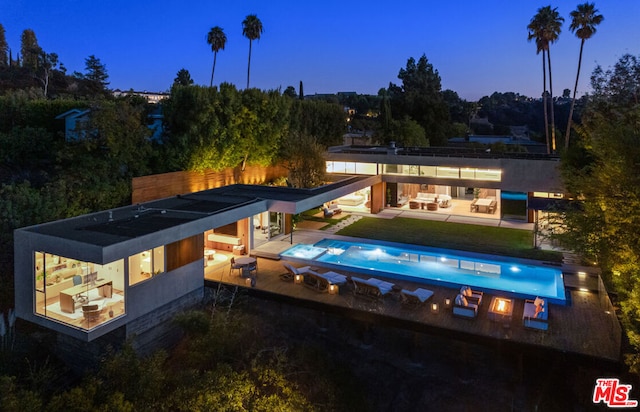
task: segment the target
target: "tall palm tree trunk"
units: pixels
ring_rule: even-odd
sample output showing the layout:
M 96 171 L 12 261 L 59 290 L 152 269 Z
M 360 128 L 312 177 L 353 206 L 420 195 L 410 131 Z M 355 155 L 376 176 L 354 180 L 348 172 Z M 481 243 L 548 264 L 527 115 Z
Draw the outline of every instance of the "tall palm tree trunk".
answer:
M 247 89 L 249 88 L 250 74 L 250 68 L 251 56 L 252 44 L 252 40 L 250 40 L 250 44 L 248 60 L 248 64 L 247 79 Z
M 544 126 L 546 142 L 546 146 L 547 154 L 551 153 L 550 152 L 549 130 L 548 123 L 547 95 L 546 88 L 546 64 L 545 60 L 546 54 L 544 50 L 542 52 L 543 74 L 543 106 Z
M 216 67 L 217 52 L 214 52 L 214 59 L 213 63 L 211 79 L 210 83 L 210 87 L 212 87 L 214 77 L 215 65 Z
M 550 49 L 547 50 L 547 55 L 549 74 L 550 103 L 551 119 L 550 125 L 551 127 L 551 135 L 552 153 L 556 153 L 556 144 L 555 129 L 554 106 L 552 86 L 552 73 L 551 66 Z
M 567 126 L 565 138 L 565 150 L 568 149 L 569 145 L 571 127 L 572 123 L 572 119 L 576 97 L 579 78 L 581 67 L 581 63 L 583 51 L 583 47 L 586 39 L 582 39 L 580 48 L 579 57 L 578 67 L 576 77 L 574 88 L 572 101 L 571 103 Z

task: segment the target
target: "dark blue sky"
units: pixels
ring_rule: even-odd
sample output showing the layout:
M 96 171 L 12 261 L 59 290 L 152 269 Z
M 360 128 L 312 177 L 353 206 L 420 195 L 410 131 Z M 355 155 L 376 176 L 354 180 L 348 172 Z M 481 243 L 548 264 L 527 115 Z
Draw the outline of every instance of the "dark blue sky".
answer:
M 121 0 L 0 0 L 0 20 L 14 54 L 20 49 L 20 35 L 25 28 L 34 29 L 40 45 L 45 51 L 57 53 L 69 72 L 84 71 L 84 59 L 93 53 L 107 66 L 111 88 L 160 91 L 169 89 L 179 69 L 188 69 L 196 84 L 209 85 L 213 55 L 205 40 L 209 29 L 216 25 L 223 28 L 228 38 L 225 50 L 219 52 L 214 83 L 229 82 L 245 88 L 249 41 L 242 36 L 242 22 L 247 14 L 257 14 L 264 26 L 263 37 L 252 46 L 251 86 L 266 89 L 296 87 L 303 80 L 305 94 L 351 91 L 373 94 L 391 82 L 398 84 L 397 74 L 411 56 L 419 58 L 423 53 L 440 73 L 443 89 L 452 89 L 465 99 L 476 100 L 495 91 L 511 91 L 533 97 L 540 96 L 542 87 L 541 56 L 535 54 L 535 44 L 527 42 L 527 25 L 538 8 L 548 4 L 528 0 L 388 1 L 284 1 L 230 0 L 225 1 Z M 626 53 L 640 55 L 640 0 L 601 1 L 595 4 L 605 18 L 596 35 L 585 44 L 579 94 L 590 91 L 589 76 L 597 63 L 607 69 Z M 552 4 L 566 20 L 559 41 L 551 50 L 555 95 L 573 87 L 580 42 L 569 30 L 570 12 L 580 2 L 562 0 Z

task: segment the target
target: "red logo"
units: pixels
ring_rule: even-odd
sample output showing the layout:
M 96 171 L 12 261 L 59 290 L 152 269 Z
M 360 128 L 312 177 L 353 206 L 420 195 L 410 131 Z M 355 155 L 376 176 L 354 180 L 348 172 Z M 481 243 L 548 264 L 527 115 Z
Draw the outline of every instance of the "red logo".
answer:
M 638 406 L 638 401 L 628 399 L 633 385 L 621 384 L 618 378 L 601 378 L 596 380 L 596 383 L 593 394 L 593 403 L 595 404 L 603 402 L 609 407 L 614 408 L 629 408 Z

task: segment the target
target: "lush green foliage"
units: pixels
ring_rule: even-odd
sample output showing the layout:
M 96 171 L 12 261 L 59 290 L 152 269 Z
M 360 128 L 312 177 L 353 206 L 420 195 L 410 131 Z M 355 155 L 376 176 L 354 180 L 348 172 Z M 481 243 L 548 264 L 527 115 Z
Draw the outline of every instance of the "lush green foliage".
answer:
M 325 161 L 324 157 L 325 149 L 317 143 L 316 139 L 308 135 L 295 133 L 292 133 L 284 143 L 282 151 L 283 166 L 289 170 L 289 182 L 291 186 L 302 188 L 310 188 L 319 186 L 325 183 Z
M 640 230 L 640 178 L 637 171 L 640 160 L 640 104 L 637 97 L 640 86 L 640 61 L 634 56 L 624 55 L 611 70 L 596 69 L 592 78 L 594 92 L 584 126 L 579 129 L 581 140 L 566 154 L 563 164 L 565 183 L 570 192 L 580 201 L 580 206 L 564 212 L 566 231 L 559 236 L 561 241 L 599 264 L 602 270 L 602 275 L 609 289 L 617 294 L 620 307 L 620 313 L 633 353 L 628 355 L 628 361 L 633 371 L 640 374 L 640 293 L 640 244 L 638 234 Z
M 427 60 L 426 55 L 422 55 L 417 64 L 413 57 L 408 59 L 406 67 L 400 69 L 398 77 L 402 82 L 402 87 L 390 83 L 388 91 L 391 102 L 391 110 L 394 119 L 402 119 L 406 116 L 418 123 L 425 130 L 431 146 L 445 146 L 449 121 L 449 109 L 442 96 L 441 81 L 439 74 Z
M 242 304 L 227 307 L 229 300 L 218 299 L 211 312 L 193 311 L 179 315 L 175 320 L 187 333 L 182 343 L 170 354 L 161 351 L 142 359 L 128 346 L 117 353 L 107 354 L 98 371 L 87 375 L 74 387 L 57 387 L 53 393 L 41 391 L 42 385 L 31 389 L 14 377 L 0 376 L 0 411 L 26 410 L 73 411 L 212 411 L 295 411 L 338 410 L 348 406 L 362 409 L 362 398 L 351 376 L 332 361 L 332 355 L 303 337 L 300 321 L 290 320 L 283 322 L 277 317 L 244 309 Z M 229 294 L 227 290 L 220 290 L 218 295 Z M 46 369 L 38 375 L 47 376 Z

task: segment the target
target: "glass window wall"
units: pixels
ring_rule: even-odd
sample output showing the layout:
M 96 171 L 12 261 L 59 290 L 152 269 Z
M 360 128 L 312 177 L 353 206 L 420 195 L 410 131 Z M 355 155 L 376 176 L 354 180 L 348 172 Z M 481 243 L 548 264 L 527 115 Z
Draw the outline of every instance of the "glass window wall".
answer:
M 34 252 L 35 307 L 35 313 L 75 327 L 88 330 L 125 314 L 125 269 L 124 260 L 119 260 L 103 265 L 78 260 L 42 252 Z
M 456 179 L 482 180 L 489 181 L 501 181 L 501 170 L 470 168 L 462 168 L 442 166 L 424 166 L 410 165 L 388 164 L 382 164 L 383 174 L 428 177 Z

